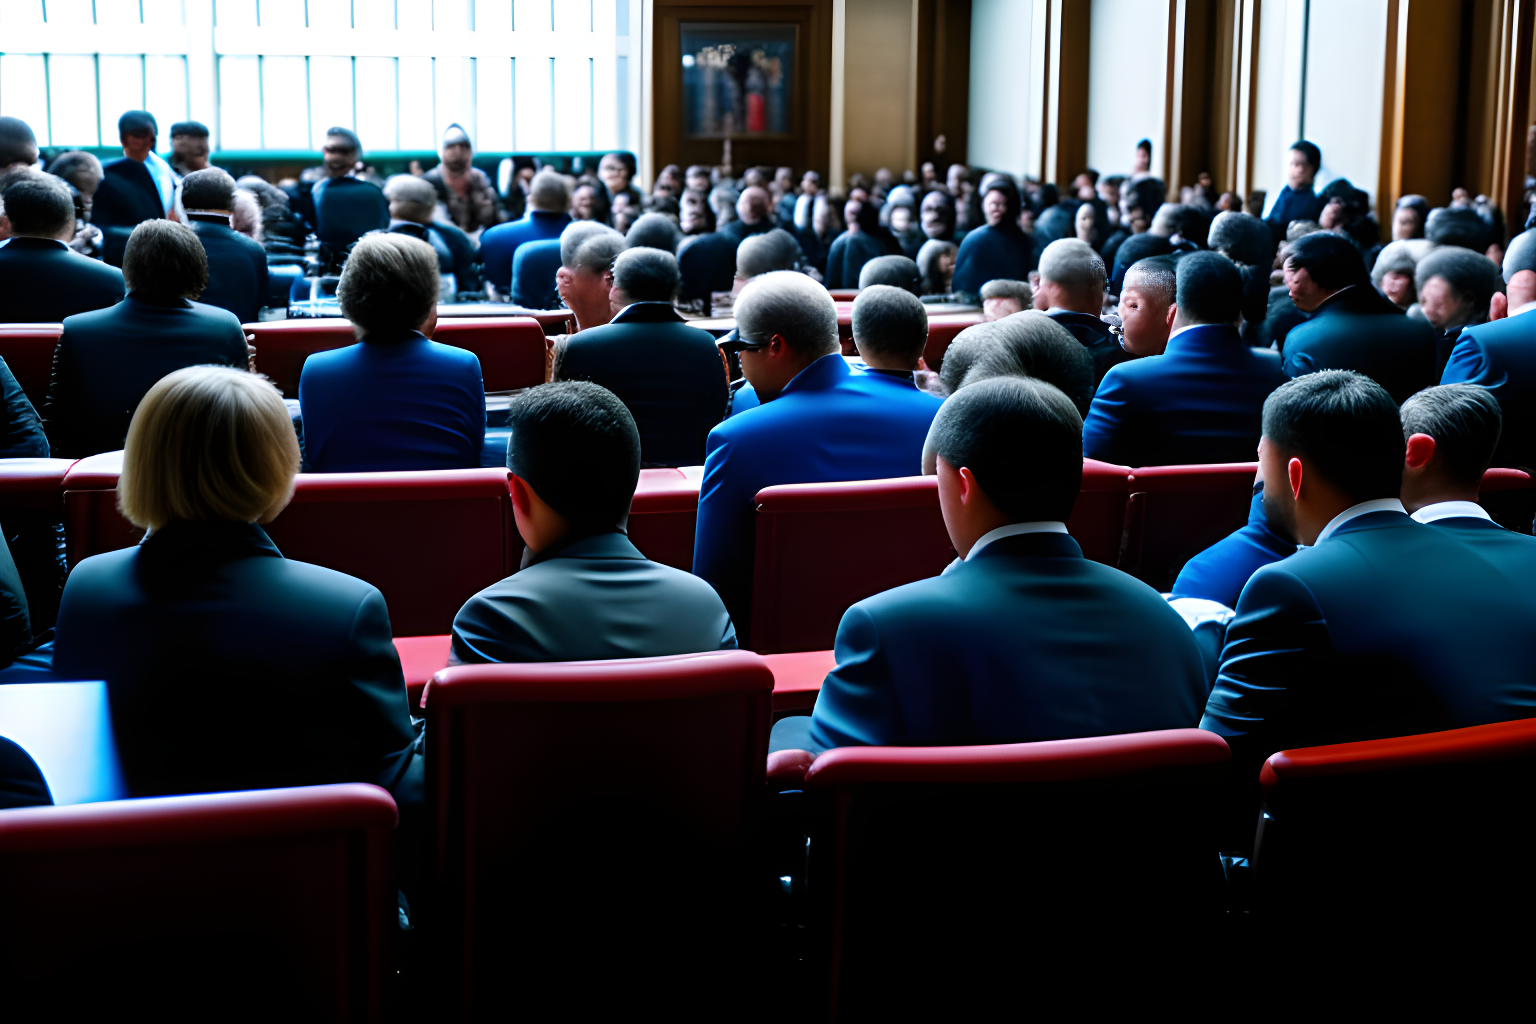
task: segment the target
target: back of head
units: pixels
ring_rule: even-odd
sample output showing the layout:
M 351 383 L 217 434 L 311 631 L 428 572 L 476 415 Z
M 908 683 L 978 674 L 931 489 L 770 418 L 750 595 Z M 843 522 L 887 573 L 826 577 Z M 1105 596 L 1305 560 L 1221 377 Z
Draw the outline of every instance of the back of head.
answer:
M 196 234 L 185 225 L 164 219 L 145 220 L 135 227 L 125 247 L 122 270 L 126 287 L 130 292 L 141 291 L 162 296 L 175 296 L 192 299 L 202 294 L 208 283 L 208 267 L 206 253 Z
M 851 315 L 853 336 L 857 348 L 861 355 L 869 354 L 909 362 L 914 368 L 928 341 L 928 320 L 926 308 L 917 296 L 905 289 L 885 284 L 876 284 L 860 290 L 854 302 Z
M 159 528 L 176 521 L 254 522 L 282 507 L 300 465 L 300 452 L 290 416 L 279 392 L 265 378 L 232 368 L 201 366 L 182 369 L 167 375 L 149 389 L 135 411 L 127 435 L 118 492 L 119 507 L 126 518 L 140 527 Z
M 955 243 L 939 239 L 928 239 L 919 249 L 916 260 L 924 294 L 940 294 L 948 291 L 948 282 L 940 277 L 939 259 L 947 254 L 952 261 L 959 250 Z M 930 195 L 941 195 L 935 192 Z
M 0 190 L 0 212 L 10 220 L 13 233 L 17 235 L 53 238 L 74 227 L 76 216 L 74 201 L 69 187 L 61 179 L 48 175 L 30 173 L 11 177 Z
M 332 139 L 338 140 L 336 144 L 351 150 L 359 159 L 364 154 L 359 135 L 347 127 L 337 126 L 328 129 L 326 133 L 328 141 Z
M 591 382 L 558 382 L 538 386 L 512 399 L 508 409 L 507 469 L 528 483 L 542 500 L 567 520 L 577 532 L 603 532 L 624 527 L 640 470 L 640 439 L 631 413 L 613 393 Z
M 792 350 L 799 354 L 818 357 L 840 351 L 836 307 L 827 289 L 806 275 L 791 271 L 775 271 L 756 277 L 742 289 L 734 305 L 739 337 L 754 344 L 766 344 L 775 333 L 781 335 Z
M 885 285 L 903 289 L 915 296 L 922 295 L 922 283 L 916 262 L 909 257 L 898 255 L 885 255 L 873 259 L 866 263 L 860 271 L 859 284 L 860 289 L 878 285 Z
M 1033 290 L 1027 281 L 999 278 L 994 278 L 983 285 L 978 296 L 984 301 L 991 299 L 1010 298 L 1018 301 L 1021 310 L 1031 310 L 1033 301 Z
M 1428 254 L 1418 263 L 1415 274 L 1415 287 L 1421 291 L 1432 277 L 1441 277 L 1478 312 L 1486 313 L 1492 294 L 1499 289 L 1500 275 L 1498 265 L 1480 253 L 1454 246 L 1441 246 Z
M 971 367 L 979 360 L 983 352 L 998 342 L 995 336 L 1000 320 L 972 325 L 959 332 L 944 353 L 940 368 L 940 381 L 949 395 L 958 391 Z
M 1038 311 L 1026 311 L 1009 315 L 996 322 L 996 329 L 991 336 L 993 342 L 980 352 L 964 376 L 961 385 L 963 390 L 980 381 L 1002 376 L 1025 377 L 1042 381 L 1055 387 L 1070 399 L 1080 416 L 1085 416 L 1094 394 L 1093 363 L 1088 350 L 1063 327 L 1050 317 Z
M 38 159 L 38 148 L 34 132 L 24 120 L 9 116 L 0 116 L 0 169 L 16 163 L 30 165 Z
M 647 213 L 640 216 L 630 227 L 625 237 L 628 247 L 640 247 L 663 250 L 675 254 L 681 239 L 681 232 L 673 219 L 661 213 Z
M 736 252 L 736 277 L 747 280 L 769 272 L 794 270 L 801 254 L 799 246 L 791 234 L 779 227 L 769 231 L 749 236 L 738 245 Z
M 571 268 L 576 253 L 587 240 L 600 236 L 612 236 L 622 243 L 625 237 L 609 226 L 595 221 L 575 220 L 565 227 L 560 236 L 561 262 L 564 267 Z
M 401 203 L 426 210 L 429 215 L 437 203 L 437 193 L 432 184 L 423 178 L 408 173 L 389 176 L 383 190 L 386 197 L 392 204 Z
M 1287 226 L 1285 238 L 1287 242 L 1292 242 L 1304 236 L 1322 231 L 1321 225 L 1316 220 L 1305 220 L 1300 219 L 1291 221 Z
M 210 132 L 206 125 L 195 121 L 172 123 L 169 133 L 172 138 L 183 136 L 202 138 L 209 138 Z
M 970 384 L 946 400 L 932 423 L 927 445 L 954 468 L 968 468 L 985 494 L 1012 522 L 1049 521 L 1065 522 L 1069 518 L 1082 481 L 1082 420 L 1069 398 L 1051 385 L 1028 377 L 1002 376 Z
M 564 267 L 574 270 L 578 269 L 599 276 L 613 268 L 614 260 L 628 247 L 625 239 L 615 231 L 604 233 L 595 233 L 585 236 L 568 261 L 563 262 Z M 565 244 L 562 236 L 562 250 Z
M 1298 377 L 1278 387 L 1266 400 L 1263 411 L 1263 433 L 1284 457 L 1297 457 L 1310 461 L 1322 479 L 1356 503 L 1399 496 L 1406 448 L 1398 408 L 1384 388 L 1364 375 L 1347 370 L 1325 370 Z
M 336 293 L 342 314 L 364 335 L 403 335 L 421 326 L 435 308 L 440 288 L 438 257 L 432 245 L 396 232 L 365 235 L 357 242 L 343 269 Z
M 1522 271 L 1536 271 L 1536 228 L 1523 232 L 1512 239 L 1506 251 L 1502 267 L 1502 277 L 1507 285 L 1514 275 Z
M 1083 295 L 1105 286 L 1106 278 L 1104 262 L 1088 243 L 1075 238 L 1056 239 L 1044 248 L 1039 261 L 1039 273 L 1042 280 L 1051 282 L 1075 295 Z
M 236 183 L 238 187 L 254 195 L 264 211 L 269 208 L 275 206 L 285 211 L 289 208 L 288 195 L 279 188 L 254 174 L 247 174 L 238 179 Z
M 1403 239 L 1388 243 L 1381 250 L 1371 271 L 1372 283 L 1379 288 L 1386 274 L 1397 273 L 1412 277 L 1416 275 L 1417 265 L 1426 253 L 1424 249 L 1431 248 L 1433 244 L 1421 239 Z
M 1477 485 L 1492 462 L 1502 431 L 1502 412 L 1499 403 L 1486 388 L 1463 383 L 1434 386 L 1423 390 L 1410 397 L 1401 407 L 1402 436 L 1406 440 L 1415 434 L 1425 434 L 1435 440 L 1435 456 L 1444 472 L 1456 483 L 1471 486 Z
M 1457 246 L 1480 252 L 1485 251 L 1490 241 L 1488 225 L 1471 208 L 1442 208 L 1431 210 L 1426 222 L 1425 237 L 1436 245 Z
M 1225 211 L 1220 213 L 1212 220 L 1207 237 L 1208 247 L 1221 253 L 1238 263 L 1248 266 L 1270 267 L 1275 251 L 1275 243 L 1268 225 L 1258 217 L 1248 213 Z
M 1148 177 L 1138 180 L 1129 186 L 1127 204 L 1129 208 L 1142 210 L 1150 219 L 1162 205 L 1166 196 L 1166 186 L 1160 179 Z
M 1180 318 L 1187 324 L 1235 324 L 1241 316 L 1243 285 L 1241 276 L 1235 264 L 1224 256 L 1211 252 L 1193 252 L 1179 259 L 1176 264 L 1176 297 Z
M 614 285 L 633 302 L 671 302 L 675 297 L 681 279 L 676 259 L 670 251 L 641 247 L 627 248 L 614 259 L 612 266 Z
M 1178 203 L 1164 203 L 1157 211 L 1153 218 L 1150 233 L 1164 237 L 1170 237 L 1176 234 L 1183 239 L 1205 246 L 1207 239 L 1207 222 L 1205 214 L 1198 208 L 1188 204 Z
M 121 114 L 118 123 L 119 136 L 132 135 L 153 134 L 158 135 L 158 125 L 153 115 L 146 111 L 131 110 Z
M 185 175 L 182 184 L 182 200 L 184 208 L 189 211 L 216 210 L 231 210 L 236 184 L 234 179 L 223 169 L 211 166 Z
M 736 205 L 737 215 L 744 223 L 753 224 L 760 223 L 769 216 L 772 206 L 772 200 L 767 190 L 759 184 L 749 186 L 741 193 Z
M 70 150 L 56 156 L 48 167 L 48 172 L 70 182 L 78 188 L 84 175 L 98 180 L 103 176 L 102 165 L 95 155 L 83 150 Z M 1 161 L 4 154 L 0 154 Z
M 536 174 L 530 186 L 528 204 L 532 209 L 542 212 L 563 213 L 569 210 L 571 201 L 570 187 L 563 176 L 551 169 L 545 168 Z
M 1318 231 L 1308 234 L 1289 242 L 1289 253 L 1286 259 L 1287 265 L 1306 270 L 1313 281 L 1322 288 L 1332 290 L 1366 283 L 1369 279 L 1359 252 L 1349 240 L 1331 232 Z

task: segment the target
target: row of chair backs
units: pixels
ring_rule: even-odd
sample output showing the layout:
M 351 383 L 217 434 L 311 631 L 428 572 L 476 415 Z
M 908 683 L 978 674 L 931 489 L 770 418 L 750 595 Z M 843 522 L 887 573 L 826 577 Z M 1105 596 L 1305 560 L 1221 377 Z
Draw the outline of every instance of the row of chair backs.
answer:
M 63 324 L 0 324 L 0 354 L 36 410 L 41 411 L 51 378 L 53 356 Z
M 1128 480 L 1129 498 L 1124 510 L 1124 527 L 1117 567 L 1163 592 L 1169 591 L 1180 570 L 1190 558 L 1247 523 L 1258 463 L 1236 463 L 1215 465 L 1151 467 L 1132 470 Z

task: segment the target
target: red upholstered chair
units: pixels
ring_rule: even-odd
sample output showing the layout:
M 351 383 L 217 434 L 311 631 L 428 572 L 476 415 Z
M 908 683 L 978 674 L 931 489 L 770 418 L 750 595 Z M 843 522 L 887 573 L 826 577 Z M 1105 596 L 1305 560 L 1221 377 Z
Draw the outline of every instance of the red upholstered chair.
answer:
M 924 360 L 929 369 L 936 372 L 941 368 L 944 354 L 950 344 L 959 333 L 967 327 L 983 322 L 983 314 L 979 311 L 966 313 L 945 313 L 931 314 L 929 318 L 929 337 L 924 353 Z
M 1070 533 L 1079 544 L 1086 558 L 1111 566 L 1117 565 L 1121 545 L 1128 497 L 1130 469 L 1085 458 L 1080 491 L 1067 525 Z
M 1527 471 L 1510 468 L 1490 468 L 1485 472 L 1480 488 L 1479 501 L 1496 522 L 1508 529 L 1521 533 L 1530 533 L 1536 513 L 1536 482 Z
M 133 1005 L 152 1006 L 170 1018 L 293 1013 L 316 1020 L 383 1021 L 397 919 L 390 846 L 398 812 L 390 794 L 372 785 L 348 784 L 8 810 L 0 814 L 0 902 L 6 907 L 0 949 L 8 978 L 27 981 L 6 997 L 15 1019 L 82 1019 Z
M 1124 520 L 1124 538 L 1118 567 L 1163 592 L 1167 592 L 1188 559 L 1247 523 L 1258 463 L 1151 467 L 1132 470 L 1128 485 L 1130 493 Z
M 832 289 L 828 291 L 835 302 L 840 302 L 851 303 L 857 298 L 859 291 L 856 287 L 849 289 Z
M 18 511 L 58 514 L 61 504 L 64 481 L 70 468 L 76 464 L 76 460 L 44 458 L 18 458 L 14 459 L 0 459 L 0 523 L 5 520 L 7 513 Z
M 638 485 L 632 501 L 628 524 L 628 537 L 648 559 L 686 571 L 692 570 L 698 501 L 703 471 L 702 467 L 641 469 Z
M 53 354 L 62 331 L 62 324 L 0 324 L 0 354 L 36 410 L 41 412 L 51 377 Z
M 435 815 L 440 936 L 449 970 L 441 1017 L 503 1017 L 511 1010 L 565 1006 L 564 1015 L 582 1015 L 594 999 L 687 1008 L 734 968 L 755 975 L 759 968 L 748 946 L 759 925 L 751 908 L 751 843 L 762 801 L 773 678 L 764 660 L 749 652 L 733 651 L 672 657 L 578 663 L 462 666 L 438 672 L 426 690 L 429 805 Z
M 286 397 L 297 398 L 302 365 L 310 354 L 348 346 L 357 342 L 350 322 L 342 318 L 315 318 L 265 322 L 245 325 L 245 331 L 255 336 L 257 370 L 273 381 Z
M 811 820 L 808 878 L 813 924 L 827 974 L 831 1016 L 841 1019 L 907 1018 L 914 1009 L 948 1006 L 953 1020 L 994 1002 L 1013 1006 L 1063 995 L 1058 971 L 1092 969 L 1101 984 L 1166 953 L 1176 959 L 1187 955 L 1180 932 L 1218 922 L 1221 875 L 1212 825 L 1211 798 L 1230 752 L 1221 738 L 1199 729 L 1005 745 L 920 748 L 846 747 L 822 753 L 803 778 Z

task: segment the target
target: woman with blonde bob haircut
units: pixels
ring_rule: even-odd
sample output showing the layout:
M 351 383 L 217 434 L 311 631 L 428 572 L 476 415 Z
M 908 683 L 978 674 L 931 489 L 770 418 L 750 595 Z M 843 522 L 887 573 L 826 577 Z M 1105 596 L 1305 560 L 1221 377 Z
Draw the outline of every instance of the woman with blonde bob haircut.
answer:
M 54 648 L 54 674 L 61 679 L 106 679 L 116 738 L 129 791 L 135 796 L 352 782 L 376 783 L 394 791 L 403 804 L 421 801 L 421 764 L 383 596 L 372 585 L 332 570 L 284 558 L 260 525 L 276 519 L 292 497 L 300 453 L 291 421 L 278 391 L 259 377 L 229 368 L 199 366 L 170 373 L 149 389 L 130 422 L 119 486 L 120 507 L 127 518 L 150 531 L 138 546 L 84 559 L 72 571 L 62 595 Z M 301 713 L 284 714 L 277 694 L 301 704 Z

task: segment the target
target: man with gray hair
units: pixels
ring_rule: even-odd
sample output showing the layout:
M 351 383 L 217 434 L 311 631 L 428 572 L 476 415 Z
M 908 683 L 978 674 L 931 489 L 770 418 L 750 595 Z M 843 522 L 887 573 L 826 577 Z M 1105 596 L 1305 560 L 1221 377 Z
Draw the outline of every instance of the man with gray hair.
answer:
M 1076 337 L 1093 356 L 1095 385 L 1111 367 L 1134 357 L 1124 350 L 1101 317 L 1105 291 L 1105 270 L 1103 261 L 1088 243 L 1075 239 L 1059 239 L 1046 246 L 1039 261 L 1039 284 L 1035 287 L 1034 307 L 1045 312 Z
M 569 212 L 571 201 L 570 189 L 564 177 L 546 167 L 535 175 L 529 189 L 527 213 L 520 220 L 499 224 L 484 231 L 480 240 L 483 271 L 486 282 L 503 296 L 511 291 L 513 259 L 518 246 L 526 242 L 559 238 L 571 219 Z
M 703 461 L 706 437 L 723 416 L 727 399 L 727 379 L 718 349 L 709 333 L 687 325 L 672 305 L 680 282 L 676 258 L 664 250 L 641 247 L 624 249 L 612 259 L 610 305 L 615 314 L 609 323 L 585 329 L 570 338 L 560 356 L 557 379 L 591 381 L 615 393 L 630 411 L 640 434 L 642 465 L 651 467 L 697 465 Z M 606 251 L 607 236 L 593 236 L 581 245 L 578 258 L 591 246 L 595 255 Z
M 561 298 L 576 317 L 578 332 L 609 323 L 614 315 L 608 298 L 613 284 L 611 270 L 614 258 L 628 246 L 625 237 L 606 225 L 591 221 L 577 221 L 568 226 L 560 237 L 561 267 L 556 273 L 556 289 Z
M 903 391 L 916 386 L 915 375 L 917 370 L 926 368 L 923 358 L 928 339 L 928 320 L 926 308 L 918 297 L 904 289 L 889 285 L 875 284 L 861 290 L 854 302 L 851 315 L 853 339 L 866 372 L 887 381 Z
M 470 236 L 455 225 L 437 219 L 438 195 L 432 184 L 424 178 L 407 174 L 393 175 L 386 183 L 384 190 L 389 203 L 390 216 L 389 231 L 414 237 L 431 245 L 437 255 L 440 274 L 454 274 L 456 292 L 478 292 L 481 288 L 478 260 L 478 248 Z
M 984 322 L 997 321 L 1016 313 L 1033 309 L 1033 290 L 1028 282 L 1006 279 L 994 279 L 983 285 L 980 294 L 982 302 Z
M 675 219 L 661 212 L 644 213 L 632 224 L 624 236 L 628 246 L 632 248 L 641 247 L 659 249 L 675 254 L 683 237 Z
M 800 247 L 791 234 L 779 227 L 767 232 L 749 236 L 741 242 L 736 251 L 735 291 L 739 292 L 746 282 L 763 274 L 775 271 L 794 271 L 801 256 Z
M 754 279 L 736 300 L 737 337 L 720 347 L 740 353 L 741 367 L 762 405 L 727 419 L 709 433 L 695 544 L 694 572 L 716 587 L 740 632 L 750 629 L 754 536 L 755 494 L 764 487 L 784 483 L 850 481 L 912 475 L 920 472 L 923 442 L 938 406 L 930 395 L 892 388 L 888 382 L 853 370 L 841 356 L 835 304 L 827 290 L 801 273 L 773 272 Z
M 267 302 L 269 277 L 265 251 L 261 244 L 235 230 L 232 225 L 236 182 L 224 169 L 212 166 L 186 173 L 181 182 L 181 199 L 191 228 L 202 243 L 208 259 L 209 281 L 198 301 L 230 311 L 244 324 L 257 322 L 259 311 Z
M 887 255 L 876 257 L 864 264 L 860 271 L 858 285 L 861 290 L 878 285 L 899 287 L 915 296 L 922 295 L 922 281 L 915 260 L 903 255 Z

